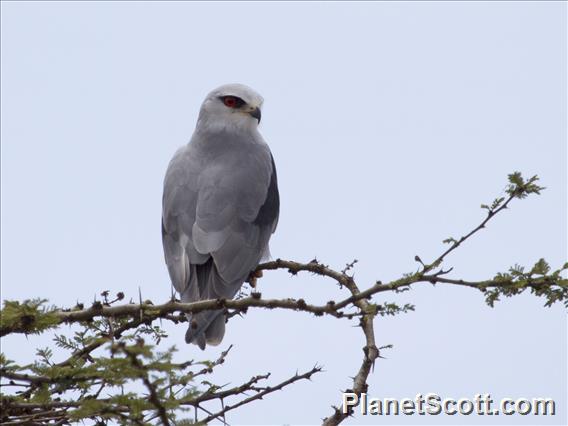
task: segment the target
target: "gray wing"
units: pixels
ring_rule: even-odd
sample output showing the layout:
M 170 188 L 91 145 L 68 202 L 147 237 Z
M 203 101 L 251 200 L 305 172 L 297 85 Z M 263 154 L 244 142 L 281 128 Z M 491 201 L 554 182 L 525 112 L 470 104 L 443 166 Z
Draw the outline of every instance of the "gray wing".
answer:
M 164 189 L 162 231 L 165 256 L 172 283 L 185 303 L 198 300 L 234 297 L 243 283 L 268 251 L 268 241 L 276 226 L 279 213 L 279 198 L 276 171 L 272 157 L 266 145 L 250 144 L 233 151 L 225 147 L 222 152 L 206 155 L 199 150 L 200 144 L 192 142 L 174 156 L 166 174 Z M 206 343 L 215 344 L 220 342 L 223 336 L 225 319 L 220 310 L 194 315 L 185 340 L 196 343 L 203 349 Z

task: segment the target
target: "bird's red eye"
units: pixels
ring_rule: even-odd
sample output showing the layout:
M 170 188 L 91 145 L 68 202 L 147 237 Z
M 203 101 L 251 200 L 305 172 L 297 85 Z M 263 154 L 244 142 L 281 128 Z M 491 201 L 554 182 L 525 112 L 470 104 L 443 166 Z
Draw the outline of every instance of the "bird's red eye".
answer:
M 233 108 L 236 106 L 237 102 L 236 98 L 232 96 L 227 96 L 225 97 L 224 97 L 223 101 L 226 107 Z

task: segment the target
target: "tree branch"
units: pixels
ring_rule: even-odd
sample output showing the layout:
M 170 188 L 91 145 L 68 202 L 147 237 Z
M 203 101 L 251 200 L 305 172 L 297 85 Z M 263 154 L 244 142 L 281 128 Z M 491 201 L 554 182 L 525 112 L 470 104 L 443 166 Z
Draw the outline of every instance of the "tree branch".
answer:
M 260 399 L 269 394 L 282 389 L 287 386 L 300 380 L 311 380 L 312 375 L 321 372 L 321 367 L 316 366 L 307 372 L 302 374 L 296 373 L 294 376 L 274 386 L 270 386 L 260 389 L 256 389 L 251 386 L 249 389 L 258 392 L 254 395 L 244 399 L 233 405 L 227 405 L 221 410 L 199 421 L 199 424 L 206 424 L 211 421 L 221 417 L 228 412 L 244 405 Z M 224 398 L 230 395 L 236 395 L 244 392 L 232 392 L 224 395 L 220 398 Z M 250 383 L 254 378 L 247 383 Z M 263 376 L 264 378 L 268 376 Z
M 27 387 L 26 391 L 16 396 L 2 396 L 0 406 L 10 413 L 8 418 L 2 415 L 2 424 L 44 424 L 48 422 L 65 423 L 74 418 L 115 418 L 125 423 L 144 424 L 149 420 L 142 414 L 131 415 L 133 406 L 130 399 L 112 398 L 98 399 L 104 386 L 122 386 L 123 382 L 104 372 L 105 367 L 112 366 L 123 374 L 122 380 L 141 379 L 149 393 L 149 399 L 135 399 L 137 413 L 152 412 L 151 420 L 159 418 L 162 424 L 175 424 L 175 410 L 184 406 L 203 410 L 209 415 L 199 422 L 204 423 L 223 417 L 228 412 L 302 379 L 308 379 L 321 370 L 318 366 L 303 374 L 294 376 L 274 386 L 259 387 L 258 382 L 268 378 L 269 374 L 253 377 L 244 384 L 223 390 L 214 385 L 199 394 L 191 391 L 179 399 L 174 398 L 197 376 L 210 373 L 214 367 L 224 362 L 230 347 L 214 362 L 195 363 L 191 361 L 179 364 L 171 363 L 172 348 L 166 355 L 155 356 L 150 347 L 145 346 L 138 333 L 150 334 L 158 342 L 165 335 L 157 326 L 149 327 L 155 319 L 165 319 L 176 323 L 185 320 L 185 314 L 220 309 L 245 312 L 250 308 L 283 309 L 350 319 L 357 317 L 364 337 L 363 358 L 353 379 L 352 389 L 345 390 L 361 396 L 368 388 L 367 380 L 380 354 L 376 344 L 373 323 L 376 315 L 390 315 L 413 309 L 413 305 L 377 304 L 371 302 L 378 293 L 403 291 L 418 283 L 455 285 L 481 290 L 486 296 L 486 301 L 491 307 L 500 295 L 511 296 L 529 289 L 534 295 L 546 297 L 546 307 L 558 301 L 568 302 L 568 280 L 563 277 L 563 272 L 568 269 L 568 263 L 553 272 L 542 258 L 528 271 L 517 265 L 491 279 L 472 281 L 447 277 L 452 270 L 439 269 L 447 256 L 487 225 L 490 220 L 507 208 L 511 201 L 543 190 L 536 183 L 536 175 L 525 181 L 518 172 L 509 175 L 508 197 L 497 198 L 490 206 L 481 205 L 488 211 L 482 222 L 458 240 L 450 238 L 443 242 L 452 244 L 433 261 L 426 264 L 417 256 L 415 260 L 422 264 L 420 270 L 385 284 L 377 282 L 363 291 L 348 273 L 357 261 L 349 262 L 340 273 L 315 260 L 303 263 L 279 259 L 259 265 L 256 271 L 285 269 L 292 275 L 307 272 L 332 279 L 349 293 L 345 298 L 322 305 L 308 304 L 304 299 L 262 299 L 259 293 L 236 300 L 207 300 L 190 303 L 180 303 L 174 300 L 158 305 L 147 302 L 136 304 L 112 305 L 125 297 L 121 291 L 114 300 L 109 301 L 107 292 L 102 292 L 103 300 L 86 309 L 81 306 L 68 310 L 41 308 L 46 301 L 6 302 L 1 316 L 0 336 L 16 333 L 39 333 L 62 324 L 80 323 L 88 332 L 79 335 L 77 344 L 56 335 L 57 343 L 73 350 L 71 356 L 58 364 L 50 362 L 50 350 L 38 351 L 45 361 L 29 366 L 15 366 L 0 353 L 0 377 L 11 381 L 10 385 Z M 353 407 L 346 411 L 333 406 L 334 412 L 323 421 L 326 426 L 339 424 L 353 413 Z M 92 358 L 92 352 L 110 341 L 110 351 L 123 353 L 127 358 Z M 65 401 L 53 400 L 50 393 L 79 391 L 79 399 Z M 201 404 L 215 400 L 222 402 L 222 409 L 215 413 L 208 412 Z M 232 405 L 224 405 L 225 398 L 241 395 L 247 392 L 256 393 Z M 152 381 L 150 373 L 169 371 L 169 376 Z M 201 371 L 185 373 L 186 368 L 199 364 L 206 365 Z M 77 387 L 64 387 L 71 378 Z M 89 385 L 100 388 L 88 395 Z M 140 343 L 129 346 L 124 343 L 133 339 Z M 121 361 L 129 361 L 130 369 L 125 368 Z M 130 329 L 137 329 L 134 334 L 123 335 Z M 171 399 L 165 398 L 166 392 L 170 392 Z M 143 358 L 151 360 L 144 365 Z

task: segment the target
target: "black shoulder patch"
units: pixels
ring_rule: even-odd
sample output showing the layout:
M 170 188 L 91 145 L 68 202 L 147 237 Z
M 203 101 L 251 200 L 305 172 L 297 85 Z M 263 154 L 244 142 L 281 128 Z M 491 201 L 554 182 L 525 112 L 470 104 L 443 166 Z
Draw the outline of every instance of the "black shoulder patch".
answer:
M 271 154 L 272 168 L 272 174 L 265 201 L 261 207 L 253 223 L 254 225 L 262 226 L 273 225 L 277 219 L 279 214 L 279 208 L 280 204 L 276 169 L 273 157 Z

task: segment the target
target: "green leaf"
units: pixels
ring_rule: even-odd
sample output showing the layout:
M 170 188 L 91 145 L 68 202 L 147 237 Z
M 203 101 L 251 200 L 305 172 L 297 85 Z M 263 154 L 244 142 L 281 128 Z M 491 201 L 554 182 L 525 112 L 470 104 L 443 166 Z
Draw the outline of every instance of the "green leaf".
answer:
M 43 305 L 48 301 L 45 299 L 35 299 L 31 300 L 25 300 L 22 304 L 18 301 L 13 301 L 5 300 L 3 309 L 0 312 L 0 328 L 3 335 L 13 332 L 22 332 L 28 334 L 39 334 L 48 329 L 59 325 L 60 321 L 53 308 L 48 309 Z
M 550 271 L 550 267 L 548 263 L 542 258 L 535 263 L 535 264 L 529 273 L 529 275 L 545 275 Z

